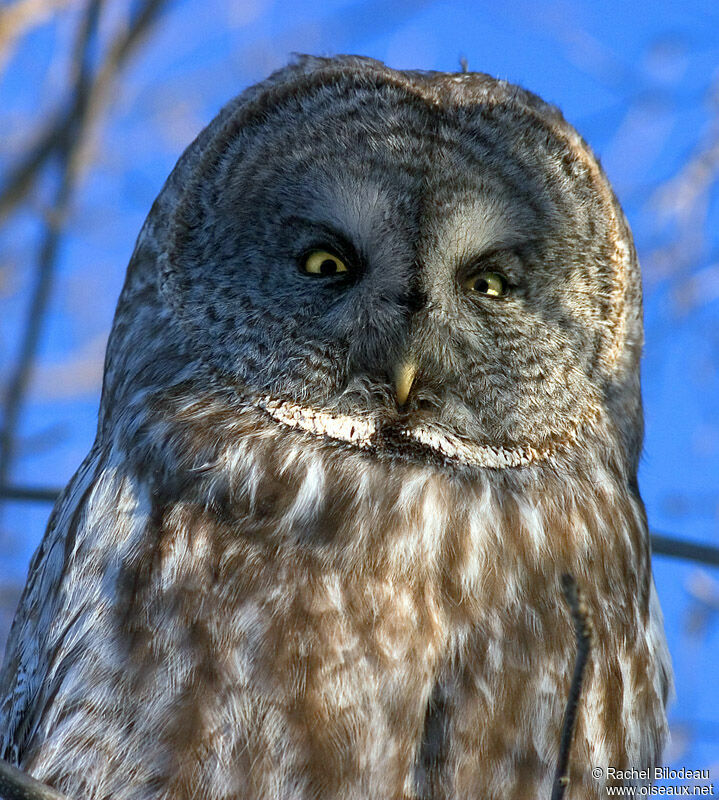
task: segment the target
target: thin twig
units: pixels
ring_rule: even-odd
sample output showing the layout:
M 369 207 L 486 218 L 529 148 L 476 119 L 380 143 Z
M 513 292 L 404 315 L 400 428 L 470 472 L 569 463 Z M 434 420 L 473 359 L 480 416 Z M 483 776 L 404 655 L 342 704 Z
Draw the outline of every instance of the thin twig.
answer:
M 31 777 L 30 775 L 5 761 L 0 760 L 0 800 L 69 800 L 65 795 Z
M 582 689 L 585 671 L 591 651 L 592 637 L 591 621 L 588 608 L 585 603 L 575 580 L 571 575 L 566 574 L 562 576 L 562 588 L 573 617 L 577 649 L 573 674 L 565 710 L 561 733 L 560 751 L 556 769 L 551 800 L 563 800 L 569 781 L 569 759 L 576 722 L 577 711 Z

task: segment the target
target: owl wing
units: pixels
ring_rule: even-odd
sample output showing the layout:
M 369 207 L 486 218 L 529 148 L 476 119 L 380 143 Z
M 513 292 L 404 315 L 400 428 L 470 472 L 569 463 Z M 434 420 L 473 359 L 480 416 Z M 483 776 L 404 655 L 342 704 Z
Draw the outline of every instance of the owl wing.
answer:
M 68 555 L 72 552 L 74 535 L 78 516 L 97 473 L 99 462 L 99 452 L 93 449 L 66 488 L 54 508 L 44 538 L 33 556 L 29 569 L 27 582 L 16 613 L 8 639 L 0 680 L 0 757 L 16 764 L 21 763 L 25 746 L 31 737 L 38 717 L 37 701 L 47 677 L 53 654 L 49 634 L 60 603 L 60 589 Z

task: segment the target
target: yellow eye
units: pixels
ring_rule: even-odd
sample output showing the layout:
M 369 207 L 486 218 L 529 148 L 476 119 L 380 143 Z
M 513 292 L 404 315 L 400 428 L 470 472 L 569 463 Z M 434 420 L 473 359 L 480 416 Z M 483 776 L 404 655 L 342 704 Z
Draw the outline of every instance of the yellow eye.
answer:
M 302 266 L 303 271 L 308 274 L 323 276 L 331 276 L 348 272 L 348 269 L 342 260 L 330 252 L 322 250 L 316 250 L 309 253 L 304 259 Z
M 484 271 L 472 275 L 463 281 L 463 286 L 467 291 L 490 297 L 501 297 L 507 294 L 508 290 L 508 283 L 506 278 L 499 273 Z

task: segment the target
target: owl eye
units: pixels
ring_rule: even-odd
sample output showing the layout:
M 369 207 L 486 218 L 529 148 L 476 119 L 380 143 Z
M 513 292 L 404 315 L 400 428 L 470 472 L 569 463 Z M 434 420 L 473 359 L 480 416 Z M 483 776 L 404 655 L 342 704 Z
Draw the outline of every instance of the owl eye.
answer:
M 488 271 L 483 271 L 474 274 L 463 281 L 463 288 L 469 292 L 495 298 L 504 296 L 508 293 L 509 285 L 507 280 L 502 274 Z
M 320 276 L 332 276 L 349 271 L 344 262 L 337 256 L 325 250 L 313 250 L 302 259 L 301 267 L 302 271 L 308 274 Z

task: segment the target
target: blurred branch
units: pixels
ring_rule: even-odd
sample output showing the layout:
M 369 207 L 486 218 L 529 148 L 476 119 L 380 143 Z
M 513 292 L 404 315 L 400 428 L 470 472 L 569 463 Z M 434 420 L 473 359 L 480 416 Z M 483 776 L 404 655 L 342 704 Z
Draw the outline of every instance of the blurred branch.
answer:
M 674 241 L 650 253 L 655 279 L 685 273 L 700 262 L 707 237 L 707 225 L 713 189 L 719 184 L 719 102 L 714 100 L 714 118 L 708 134 L 682 166 L 681 170 L 669 180 L 659 187 L 650 201 L 659 211 L 662 222 L 671 221 L 677 226 Z M 719 101 L 719 85 L 714 85 L 713 92 Z M 689 298 L 683 296 L 684 303 Z
M 0 760 L 0 799 L 5 800 L 68 800 L 65 795 L 38 781 L 25 772 L 5 761 Z
M 715 620 L 719 611 L 719 581 L 702 569 L 695 569 L 685 582 L 685 587 L 692 600 L 687 609 L 685 629 L 693 637 L 705 636 L 710 620 Z
M 705 132 L 675 174 L 653 191 L 646 205 L 655 221 L 656 232 L 661 242 L 644 261 L 650 266 L 646 276 L 654 281 L 672 279 L 674 299 L 681 311 L 712 301 L 719 291 L 716 270 L 706 262 L 716 244 L 716 230 L 712 220 L 719 181 L 719 78 L 715 78 L 706 91 L 705 98 L 708 115 L 708 123 Z M 699 274 L 698 267 L 704 267 Z
M 57 160 L 60 172 L 56 193 L 46 217 L 38 261 L 37 275 L 17 360 L 9 379 L 4 401 L 3 426 L 0 432 L 0 486 L 6 483 L 14 455 L 17 424 L 26 393 L 49 301 L 63 226 L 81 169 L 83 151 L 90 129 L 106 100 L 113 82 L 141 39 L 167 4 L 169 0 L 144 0 L 126 27 L 118 33 L 97 69 L 93 71 L 91 56 L 103 0 L 90 0 L 85 10 L 76 41 L 72 63 L 72 78 L 73 90 L 66 110 L 53 120 L 35 145 L 14 169 L 0 195 L 0 223 L 31 191 L 47 163 Z
M 67 108 L 54 117 L 39 137 L 37 141 L 15 167 L 0 192 L 0 223 L 4 220 L 28 194 L 43 167 L 54 157 L 66 158 L 74 152 L 78 152 L 85 137 L 77 135 L 84 133 L 97 116 L 108 95 L 108 90 L 134 49 L 170 0 L 145 0 L 126 28 L 121 31 L 110 46 L 104 60 L 92 76 L 88 62 L 89 48 L 79 52 L 77 46 L 73 67 L 77 75 L 74 92 Z M 99 12 L 103 0 L 91 0 L 84 17 L 83 28 L 87 29 L 88 25 Z
M 710 187 L 719 177 L 719 79 L 715 79 L 709 87 L 706 94 L 708 109 L 711 116 L 711 125 L 704 141 L 700 143 L 682 167 L 679 173 L 660 187 L 657 191 L 654 200 L 661 210 L 679 218 L 686 224 L 693 219 L 693 211 L 699 199 L 705 195 Z
M 34 360 L 49 299 L 61 231 L 77 176 L 77 161 L 74 157 L 84 131 L 88 105 L 90 74 L 90 50 L 97 28 L 102 0 L 90 0 L 79 31 L 73 60 L 74 82 L 72 109 L 64 135 L 56 142 L 57 154 L 61 163 L 60 179 L 52 205 L 46 216 L 45 230 L 42 236 L 36 279 L 19 354 L 8 384 L 4 401 L 3 427 L 0 433 L 0 485 L 5 483 L 14 456 L 16 428 Z
M 16 486 L 2 486 L 0 489 L 0 499 L 54 504 L 60 495 L 60 490 L 51 488 L 39 488 Z
M 19 355 L 8 385 L 4 404 L 3 427 L 0 433 L 0 483 L 4 483 L 8 474 L 14 453 L 17 422 L 29 379 L 32 363 L 36 353 L 43 320 L 49 299 L 61 228 L 65 218 L 76 177 L 76 162 L 73 155 L 84 126 L 87 103 L 89 75 L 89 50 L 96 31 L 102 0 L 91 0 L 84 18 L 76 45 L 73 66 L 76 73 L 72 114 L 64 136 L 57 143 L 58 155 L 62 160 L 60 180 L 52 206 L 46 217 L 46 227 L 42 239 L 35 285 Z
M 0 9 L 0 71 L 10 59 L 16 45 L 25 33 L 44 22 L 55 12 L 77 1 L 75 0 L 17 0 L 13 4 Z
M 719 548 L 685 541 L 662 534 L 654 533 L 651 538 L 653 554 L 681 558 L 715 566 L 719 566 Z

